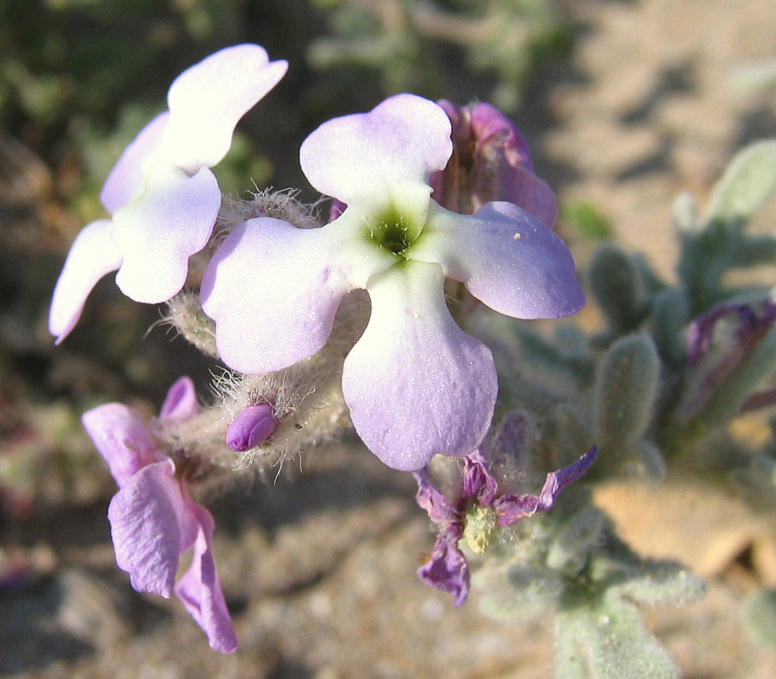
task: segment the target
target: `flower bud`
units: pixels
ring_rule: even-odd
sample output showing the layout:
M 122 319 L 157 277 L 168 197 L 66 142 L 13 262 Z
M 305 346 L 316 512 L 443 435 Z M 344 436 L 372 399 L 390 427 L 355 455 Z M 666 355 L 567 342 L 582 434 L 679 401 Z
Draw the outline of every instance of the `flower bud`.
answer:
M 452 123 L 453 153 L 445 169 L 430 176 L 428 181 L 434 190 L 433 197 L 443 207 L 456 212 L 474 213 L 487 202 L 502 200 L 511 202 L 527 211 L 546 225 L 551 227 L 557 215 L 557 203 L 552 189 L 534 173 L 528 145 L 520 131 L 496 108 L 486 103 L 479 103 L 457 108 L 448 101 L 443 100 L 437 103 L 445 110 Z
M 251 404 L 241 411 L 234 419 L 228 429 L 225 437 L 226 443 L 230 448 L 238 452 L 244 452 L 260 445 L 272 434 L 277 424 L 273 412 L 273 407 L 267 403 Z

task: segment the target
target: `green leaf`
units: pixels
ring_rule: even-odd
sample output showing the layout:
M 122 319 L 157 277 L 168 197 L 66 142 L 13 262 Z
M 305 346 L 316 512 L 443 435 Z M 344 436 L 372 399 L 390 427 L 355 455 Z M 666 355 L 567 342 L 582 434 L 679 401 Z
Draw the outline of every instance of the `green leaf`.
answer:
M 753 143 L 736 155 L 719 181 L 714 187 L 707 210 L 707 221 L 719 220 L 727 222 L 736 221 L 746 221 L 759 210 L 776 189 L 776 138 Z
M 614 596 L 598 596 L 591 590 L 586 594 L 578 590 L 564 599 L 556 618 L 556 679 L 616 679 L 649 677 L 653 679 L 676 679 L 679 675 L 678 669 L 666 651 L 654 637 L 646 630 L 640 613 L 635 606 Z

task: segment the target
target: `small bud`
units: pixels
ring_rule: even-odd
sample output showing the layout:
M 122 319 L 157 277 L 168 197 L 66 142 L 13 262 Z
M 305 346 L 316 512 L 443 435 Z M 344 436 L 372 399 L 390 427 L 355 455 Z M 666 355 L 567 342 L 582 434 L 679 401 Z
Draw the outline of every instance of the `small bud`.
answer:
M 244 452 L 260 445 L 271 435 L 275 428 L 277 423 L 274 417 L 272 406 L 267 403 L 248 405 L 234 419 L 228 429 L 225 437 L 226 443 L 230 448 L 238 452 Z
M 512 122 L 497 109 L 487 103 L 478 103 L 459 108 L 442 99 L 439 103 L 451 120 L 452 129 L 453 153 L 445 169 L 430 176 L 429 181 L 434 190 L 433 197 L 440 205 L 456 212 L 473 213 L 489 201 L 505 200 L 516 204 L 550 227 L 556 219 L 557 205 L 554 193 L 546 183 L 535 174 L 527 142 Z

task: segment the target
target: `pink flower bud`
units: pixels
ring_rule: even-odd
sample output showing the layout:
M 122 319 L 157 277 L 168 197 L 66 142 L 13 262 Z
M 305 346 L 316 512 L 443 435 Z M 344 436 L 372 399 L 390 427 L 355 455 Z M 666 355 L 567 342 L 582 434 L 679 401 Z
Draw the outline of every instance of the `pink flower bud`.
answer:
M 263 443 L 273 432 L 277 424 L 273 414 L 273 407 L 267 403 L 260 403 L 247 406 L 233 420 L 227 431 L 225 439 L 227 446 L 238 452 L 243 452 L 251 449 Z
M 440 205 L 455 212 L 474 213 L 487 202 L 502 200 L 511 202 L 551 227 L 557 215 L 557 203 L 553 192 L 547 184 L 535 174 L 527 142 L 521 133 L 503 113 L 487 103 L 478 103 L 458 108 L 443 99 L 439 103 L 450 119 L 452 126 L 453 153 L 445 169 L 430 176 L 429 182 L 434 189 L 433 197 Z

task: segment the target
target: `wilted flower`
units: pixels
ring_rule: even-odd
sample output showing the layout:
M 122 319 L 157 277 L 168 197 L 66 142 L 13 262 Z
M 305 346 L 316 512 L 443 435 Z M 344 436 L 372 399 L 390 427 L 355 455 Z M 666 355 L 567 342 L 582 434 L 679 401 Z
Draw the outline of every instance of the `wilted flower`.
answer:
M 157 303 L 169 300 L 183 288 L 187 277 L 189 257 L 205 247 L 211 235 L 221 203 L 221 193 L 215 177 L 209 168 L 217 164 L 228 151 L 236 124 L 283 76 L 287 68 L 286 61 L 269 62 L 266 51 L 258 45 L 246 44 L 223 49 L 182 73 L 172 84 L 168 93 L 169 111 L 156 116 L 126 149 L 107 179 L 101 194 L 101 202 L 113 218 L 92 222 L 81 231 L 73 244 L 55 289 L 49 319 L 50 332 L 61 342 L 77 323 L 88 295 L 101 277 L 117 270 L 116 283 L 124 294 L 138 302 Z
M 192 616 L 207 634 L 212 648 L 225 654 L 236 650 L 237 642 L 216 572 L 210 544 L 215 522 L 208 510 L 192 501 L 186 481 L 164 447 L 146 427 L 137 412 L 121 404 L 114 403 L 101 406 L 84 414 L 83 423 L 94 443 L 108 464 L 120 489 L 110 503 L 108 514 L 118 566 L 129 573 L 132 586 L 138 591 L 156 594 L 169 598 L 174 591 Z M 172 386 L 162 407 L 159 421 L 151 423 L 151 427 L 193 418 L 199 411 L 191 379 L 183 377 Z M 176 585 L 175 580 L 180 556 L 193 548 L 192 564 Z
M 548 473 L 539 495 L 499 493 L 499 484 L 490 472 L 485 458 L 478 449 L 463 458 L 463 470 L 452 497 L 439 490 L 433 483 L 427 468 L 414 473 L 418 486 L 416 497 L 418 504 L 427 511 L 431 520 L 442 527 L 429 561 L 418 570 L 418 575 L 426 584 L 452 594 L 457 607 L 467 599 L 469 588 L 469 568 L 465 557 L 458 546 L 459 541 L 468 533 L 470 546 L 477 552 L 483 552 L 497 527 L 507 527 L 519 520 L 550 509 L 563 488 L 582 477 L 595 460 L 598 450 L 594 447 L 574 463 L 557 471 Z M 469 530 L 471 521 L 477 522 L 476 530 Z
M 489 427 L 497 394 L 497 377 L 490 350 L 456 326 L 445 303 L 443 284 L 446 276 L 463 283 L 473 295 L 497 311 L 518 318 L 554 318 L 573 313 L 584 305 L 584 296 L 575 276 L 573 259 L 561 239 L 544 224 L 510 202 L 491 202 L 469 217 L 446 210 L 430 199 L 429 175 L 444 168 L 451 154 L 450 121 L 442 108 L 420 97 L 404 94 L 390 98 L 368 113 L 346 116 L 324 123 L 305 140 L 300 152 L 302 168 L 315 188 L 348 206 L 339 218 L 321 229 L 299 229 L 277 219 L 251 219 L 233 231 L 214 254 L 200 286 L 204 311 L 216 321 L 216 345 L 227 366 L 245 373 L 273 372 L 312 356 L 326 344 L 341 299 L 353 289 L 366 288 L 371 298 L 371 315 L 367 328 L 343 363 L 342 389 L 354 426 L 366 444 L 386 465 L 403 470 L 419 470 L 436 454 L 463 456 L 478 446 Z

